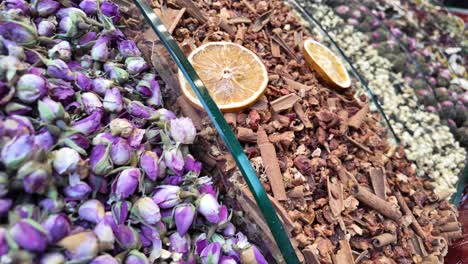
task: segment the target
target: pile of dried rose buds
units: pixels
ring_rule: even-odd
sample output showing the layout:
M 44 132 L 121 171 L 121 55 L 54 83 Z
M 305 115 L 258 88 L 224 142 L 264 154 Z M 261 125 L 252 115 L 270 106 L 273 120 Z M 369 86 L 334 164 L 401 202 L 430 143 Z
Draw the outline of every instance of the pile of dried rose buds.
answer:
M 174 113 L 163 108 L 159 84 L 133 41 L 127 39 L 116 26 L 121 19 L 118 6 L 107 0 L 101 2 L 96 0 L 70 1 L 39 0 L 28 2 L 21 0 L 6 0 L 1 4 L 0 21 L 0 254 L 1 263 L 102 263 L 223 263 L 266 263 L 264 257 L 230 221 L 231 211 L 217 200 L 218 194 L 209 177 L 201 175 L 201 164 L 190 155 L 188 145 L 194 142 L 197 131 L 189 118 L 177 118 Z

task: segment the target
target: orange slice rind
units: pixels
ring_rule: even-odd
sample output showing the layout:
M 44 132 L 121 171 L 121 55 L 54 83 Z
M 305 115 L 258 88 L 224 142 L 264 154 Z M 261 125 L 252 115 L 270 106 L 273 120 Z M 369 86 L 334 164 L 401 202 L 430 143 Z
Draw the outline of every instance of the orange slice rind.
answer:
M 200 78 L 206 87 L 209 93 L 221 111 L 225 112 L 236 111 L 247 107 L 255 102 L 264 92 L 268 83 L 268 75 L 267 70 L 262 62 L 253 52 L 242 46 L 231 42 L 211 42 L 203 45 L 192 51 L 188 57 Z M 201 109 L 203 108 L 199 100 L 180 70 L 178 74 L 182 93 L 188 99 L 190 103 Z
M 341 89 L 345 89 L 351 87 L 351 80 L 346 69 L 340 59 L 329 49 L 320 43 L 311 39 L 304 40 L 303 51 L 306 61 L 311 68 L 316 71 L 323 80 L 328 84 Z

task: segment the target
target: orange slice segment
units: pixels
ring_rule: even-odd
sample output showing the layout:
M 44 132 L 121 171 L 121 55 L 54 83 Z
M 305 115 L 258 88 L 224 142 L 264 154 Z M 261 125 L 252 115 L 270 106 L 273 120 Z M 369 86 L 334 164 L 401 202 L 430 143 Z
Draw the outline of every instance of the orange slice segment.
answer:
M 209 93 L 218 106 L 223 112 L 236 111 L 249 106 L 257 100 L 264 92 L 268 83 L 268 76 L 267 69 L 258 57 L 251 51 L 240 45 L 228 42 L 210 42 L 199 47 L 191 52 L 188 58 L 206 87 Z M 179 70 L 179 80 L 182 92 L 189 101 L 196 106 L 203 108 L 197 97 L 183 75 Z
M 351 80 L 346 69 L 340 60 L 331 50 L 324 46 L 322 44 L 311 39 L 304 40 L 303 50 L 305 58 L 309 66 L 314 70 L 324 79 L 326 83 L 335 87 L 343 89 L 351 87 Z

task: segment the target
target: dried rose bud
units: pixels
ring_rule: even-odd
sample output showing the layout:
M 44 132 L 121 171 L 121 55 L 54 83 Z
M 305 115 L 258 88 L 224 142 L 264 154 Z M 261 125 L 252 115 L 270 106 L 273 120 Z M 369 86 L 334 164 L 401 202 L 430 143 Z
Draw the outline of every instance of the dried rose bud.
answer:
M 184 203 L 179 205 L 175 207 L 174 212 L 174 220 L 177 230 L 178 233 L 182 236 L 184 236 L 188 231 L 193 223 L 193 222 L 195 218 L 196 209 L 193 205 L 188 203 Z
M 35 136 L 34 139 L 34 143 L 37 147 L 38 146 L 44 150 L 47 151 L 51 150 L 51 149 L 55 143 L 55 140 L 51 133 L 46 128 L 42 128 Z
M 102 112 L 94 112 L 89 115 L 89 116 L 74 122 L 72 128 L 84 134 L 85 135 L 89 135 L 97 131 L 101 126 Z
M 350 10 L 348 6 L 344 5 L 341 5 L 337 7 L 336 6 L 335 10 L 338 14 L 342 15 L 347 13 Z
M 39 224 L 35 221 L 31 219 L 22 219 L 15 224 L 10 231 L 11 238 L 20 246 L 28 251 L 39 252 L 39 253 L 44 252 L 47 246 L 47 231 Z
M 89 164 L 91 169 L 94 174 L 99 175 L 104 175 L 111 171 L 113 167 L 112 161 L 110 155 L 110 151 L 111 145 L 106 145 L 100 144 L 95 146 L 94 146 L 91 152 L 90 156 L 90 160 Z
M 107 111 L 117 113 L 121 112 L 123 108 L 123 99 L 121 94 L 118 88 L 114 87 L 114 88 L 106 90 L 105 95 L 103 102 L 104 102 L 104 107 Z
M 137 250 L 133 250 L 129 252 L 126 258 L 124 263 L 127 264 L 149 264 L 149 261 L 147 257 L 142 253 Z
M 188 154 L 185 159 L 185 163 L 184 167 L 186 171 L 193 172 L 194 172 L 198 175 L 200 174 L 202 166 L 201 162 L 196 161 L 194 157 L 192 155 Z
M 51 77 L 53 78 L 62 79 L 66 81 L 73 81 L 74 79 L 74 75 L 73 73 L 68 66 L 63 60 L 59 59 L 55 59 L 47 62 L 47 74 Z
M 81 259 L 92 258 L 96 256 L 98 252 L 99 247 L 98 245 L 98 241 L 96 236 L 93 232 L 89 231 L 85 231 L 78 233 L 72 234 L 59 241 L 57 245 L 62 247 L 67 250 L 70 255 L 72 259 L 78 260 Z
M 182 236 L 177 232 L 175 232 L 169 236 L 170 246 L 170 250 L 174 252 L 181 253 L 187 253 L 189 249 L 190 241 L 190 239 L 188 235 Z
M 117 119 L 113 119 L 110 123 L 110 126 L 111 132 L 113 136 L 120 136 L 124 138 L 127 138 L 131 136 L 134 128 L 132 124 L 126 119 L 119 118 L 115 118 Z
M 98 77 L 98 78 L 93 79 L 92 82 L 93 91 L 102 96 L 103 96 L 107 93 L 105 92 L 112 87 L 113 83 L 111 80 L 103 78 Z
M 5 106 L 4 110 L 7 115 L 24 115 L 29 114 L 32 110 L 32 108 L 31 107 L 20 103 L 14 102 L 10 102 Z
M 29 7 L 28 3 L 23 0 L 7 0 L 5 1 L 4 2 L 6 11 L 7 10 L 14 10 L 18 12 L 19 14 L 24 15 L 28 15 L 29 11 Z
M 117 224 L 124 224 L 127 219 L 128 216 L 131 209 L 132 205 L 130 202 L 126 201 L 118 201 L 117 203 L 113 204 L 112 209 L 112 214 L 114 219 Z
M 231 223 L 228 223 L 224 229 L 223 231 L 223 235 L 227 237 L 232 237 L 234 236 L 236 231 L 236 227 Z
M 96 235 L 98 239 L 99 243 L 99 247 L 101 251 L 106 250 L 110 250 L 114 249 L 115 237 L 114 232 L 113 234 L 112 226 L 104 219 L 103 219 L 94 227 L 93 231 Z
M 39 16 L 43 17 L 47 17 L 57 12 L 60 7 L 60 3 L 53 0 L 38 0 L 34 6 L 33 4 L 33 9 Z
M 61 103 L 57 102 L 53 100 L 48 97 L 44 97 L 42 100 L 38 101 L 38 109 L 41 120 L 51 123 L 55 121 L 56 120 L 61 120 L 65 118 L 65 111 Z
M 45 79 L 41 77 L 33 74 L 25 74 L 20 77 L 16 86 L 16 95 L 22 102 L 27 103 L 32 103 L 44 96 L 47 90 Z
M 220 259 L 219 264 L 233 264 L 238 263 L 234 258 L 227 256 L 222 256 Z
M 130 196 L 135 192 L 139 182 L 141 174 L 139 169 L 133 168 L 127 169 L 122 171 L 116 178 L 112 184 L 112 191 L 116 196 L 118 200 L 124 199 Z
M 88 16 L 92 16 L 96 15 L 97 11 L 97 1 L 95 0 L 82 0 L 79 5 L 80 9 L 84 11 Z
M 158 155 L 154 152 L 150 151 L 145 151 L 141 154 L 140 159 L 140 167 L 141 167 L 143 171 L 150 180 L 155 181 L 157 178 L 159 174 L 159 165 L 158 163 L 159 159 Z
M 73 185 L 70 185 L 64 188 L 64 193 L 67 198 L 71 200 L 82 200 L 86 198 L 91 192 L 91 188 L 87 183 L 83 182 L 79 182 Z
M 145 60 L 141 57 L 128 57 L 125 61 L 126 68 L 128 72 L 129 73 L 135 75 L 140 73 L 148 68 L 148 65 Z
M 102 220 L 105 214 L 105 210 L 103 204 L 98 200 L 94 199 L 84 202 L 79 208 L 78 213 L 81 219 L 97 224 L 98 223 Z
M 87 70 L 92 69 L 92 68 L 94 64 L 92 57 L 89 55 L 85 55 L 81 57 L 81 61 L 80 64 L 82 69 Z M 92 88 L 92 85 L 91 86 Z
M 156 111 L 150 107 L 146 106 L 140 102 L 136 101 L 132 101 L 127 104 L 127 110 L 129 114 L 133 116 L 138 118 L 147 119 L 154 118 L 156 114 Z
M 100 36 L 96 41 L 91 50 L 91 55 L 93 59 L 93 60 L 98 61 L 106 62 L 108 59 L 110 54 L 108 45 L 110 40 L 109 37 L 105 36 Z
M 158 204 L 159 207 L 164 209 L 171 208 L 180 203 L 181 201 L 180 196 L 179 198 L 179 193 L 181 190 L 179 186 L 165 185 L 161 185 L 156 187 L 155 191 L 152 198 L 155 203 Z
M 22 179 L 23 185 L 24 190 L 28 193 L 35 193 L 42 194 L 46 191 L 46 187 L 48 186 L 51 173 L 51 167 L 47 164 L 42 164 L 33 160 L 27 162 L 18 170 L 17 175 L 18 179 Z
M 23 134 L 23 135 L 18 136 L 11 139 L 3 146 L 0 154 L 1 160 L 5 167 L 9 169 L 18 169 L 25 161 L 31 157 L 34 151 L 34 136 L 32 135 Z
M 161 217 L 160 210 L 157 204 L 149 197 L 142 197 L 136 201 L 132 209 L 132 215 L 137 219 L 141 221 L 146 224 L 152 225 L 160 221 Z
M 182 172 L 184 168 L 184 163 L 185 161 L 182 153 L 179 148 L 175 147 L 172 148 L 164 152 L 164 161 L 166 166 L 170 169 L 177 174 L 183 173 Z
M 60 149 L 56 152 L 55 153 L 53 161 L 53 166 L 55 171 L 60 174 L 68 174 L 73 173 L 76 169 L 78 165 L 78 164 L 81 160 L 80 156 L 76 150 L 66 147 Z
M 133 40 L 123 40 L 118 43 L 118 49 L 120 54 L 123 58 L 132 57 L 140 57 L 141 55 L 141 53 L 137 46 Z
M 111 159 L 114 165 L 123 165 L 127 164 L 131 160 L 132 154 L 132 150 L 127 141 L 122 138 L 117 138 L 112 144 L 110 152 Z
M 59 240 L 60 240 L 69 234 L 71 230 L 71 222 L 69 218 L 64 214 L 54 214 L 49 216 L 48 216 L 46 220 L 42 222 L 42 226 L 47 232 L 49 236 L 48 237 L 48 242 L 53 244 Z
M 176 116 L 173 112 L 163 108 L 161 108 L 156 111 L 159 118 L 159 120 L 164 121 L 169 121 L 176 118 Z
M 126 225 L 117 225 L 114 231 L 115 235 L 115 236 L 120 246 L 124 249 L 138 249 L 141 247 L 141 243 L 139 234 L 131 227 Z
M 58 213 L 62 211 L 64 206 L 63 201 L 58 199 L 46 198 L 39 202 L 40 207 L 46 212 L 49 213 Z
M 196 130 L 194 125 L 191 119 L 189 118 L 177 118 L 170 121 L 170 134 L 171 136 L 176 142 L 184 144 L 192 144 L 194 141 L 196 134 Z
M 3 22 L 3 20 L 0 24 L 0 36 L 8 36 L 8 39 L 15 42 L 19 45 L 24 46 L 30 46 L 34 45 L 37 41 L 37 33 L 34 27 L 26 23 L 19 22 L 13 21 Z
M 92 81 L 83 73 L 79 72 L 75 72 L 75 83 L 78 88 L 82 91 L 88 91 L 92 90 Z M 83 63 L 83 60 L 82 61 Z
M 257 248 L 256 246 L 252 245 L 251 246 L 246 248 L 242 250 L 241 255 L 241 262 L 244 263 L 263 264 L 269 264 L 261 253 Z
M 202 251 L 200 255 L 202 263 L 204 264 L 219 263 L 219 262 L 221 255 L 221 245 L 217 242 L 213 242 L 206 246 Z M 249 262 L 244 262 L 247 263 Z
M 123 84 L 127 82 L 129 79 L 129 75 L 127 71 L 116 66 L 111 66 L 106 71 L 111 79 L 112 80 L 119 84 Z
M 62 264 L 66 262 L 66 259 L 64 255 L 60 253 L 56 252 L 52 252 L 54 253 L 48 253 L 43 255 L 41 258 L 39 263 L 42 264 Z
M 10 199 L 0 199 L 0 217 L 2 217 L 6 215 L 10 210 L 13 204 L 13 201 Z
M 198 200 L 197 202 L 198 204 L 197 208 L 198 212 L 204 216 L 210 223 L 216 224 L 221 220 L 220 217 L 220 211 L 221 207 L 218 202 L 216 198 L 213 195 L 209 194 L 203 194 Z
M 105 0 L 101 5 L 101 7 L 100 7 L 103 14 L 111 18 L 113 23 L 115 23 L 119 21 L 120 17 L 120 13 L 118 5 L 108 0 Z
M 70 43 L 67 41 L 61 41 L 61 42 L 55 45 L 50 49 L 48 51 L 48 55 L 50 59 L 58 59 L 62 60 L 66 62 L 71 60 L 72 52 Z
M 93 259 L 90 263 L 91 264 L 118 264 L 121 262 L 118 262 L 115 258 L 108 254 L 104 254 L 104 255 L 99 256 Z

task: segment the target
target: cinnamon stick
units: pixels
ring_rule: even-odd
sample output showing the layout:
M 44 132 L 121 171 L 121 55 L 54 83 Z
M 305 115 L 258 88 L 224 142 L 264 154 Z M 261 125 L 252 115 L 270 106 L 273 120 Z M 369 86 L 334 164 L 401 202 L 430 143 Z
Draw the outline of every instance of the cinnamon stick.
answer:
M 352 253 L 351 248 L 348 241 L 344 239 L 342 240 L 340 240 L 340 250 L 338 250 L 335 256 L 334 261 L 335 264 L 354 264 L 354 259 Z
M 383 247 L 390 244 L 395 242 L 397 240 L 397 236 L 395 234 L 387 233 L 383 233 L 383 234 L 373 237 L 372 240 L 371 239 L 373 245 L 378 248 Z
M 293 107 L 295 103 L 299 101 L 301 98 L 294 93 L 293 93 L 286 95 L 279 98 L 271 102 L 271 106 L 274 112 L 277 113 L 281 111 L 289 109 Z
M 458 239 L 463 238 L 463 234 L 461 230 L 460 228 L 460 230 L 451 232 L 445 232 L 441 233 L 441 236 L 445 237 L 449 239 Z
M 303 92 L 308 91 L 312 89 L 312 87 L 306 85 L 288 78 L 283 76 L 283 79 L 289 87 L 294 89 L 295 90 L 299 92 L 301 91 Z
M 405 215 L 409 215 L 412 219 L 412 221 L 411 225 L 416 234 L 420 236 L 422 238 L 426 238 L 426 235 L 422 228 L 417 221 L 400 192 L 399 191 L 395 191 L 395 196 L 401 208 L 405 214 Z
M 369 113 L 369 109 L 368 105 L 366 105 L 362 108 L 354 115 L 348 120 L 348 125 L 353 128 L 358 129 L 360 128 L 367 115 L 368 111 Z
M 428 254 L 425 248 L 423 240 L 418 235 L 414 235 L 416 236 L 413 236 L 409 239 L 412 245 L 413 250 L 413 254 L 416 254 L 422 257 L 426 257 Z
M 237 132 L 237 137 L 240 141 L 254 143 L 257 141 L 257 134 L 251 129 L 242 127 L 238 127 Z
M 357 199 L 361 202 L 372 208 L 383 215 L 395 221 L 397 221 L 402 217 L 402 213 L 394 207 L 394 205 L 384 200 L 372 193 L 366 189 L 356 184 L 350 188 L 356 199 Z
M 343 187 L 342 183 L 338 181 L 336 177 L 331 178 L 327 176 L 327 185 L 330 209 L 335 217 L 339 216 L 344 209 L 343 194 Z
M 260 150 L 261 157 L 266 170 L 266 173 L 270 183 L 274 197 L 279 201 L 283 201 L 287 199 L 287 197 L 283 180 L 277 157 L 275 148 L 273 144 L 268 140 L 268 137 L 265 131 L 262 127 L 259 127 L 257 134 L 257 143 Z
M 298 103 L 295 103 L 294 106 L 294 110 L 299 118 L 302 122 L 306 128 L 313 128 L 313 126 L 310 120 L 307 116 L 303 110 L 302 106 Z
M 378 168 L 371 168 L 369 172 L 373 188 L 375 194 L 381 198 L 385 200 L 386 200 L 386 182 L 384 173 L 383 173 L 382 169 Z
M 440 232 L 452 232 L 460 230 L 460 224 L 457 222 L 451 222 L 439 227 Z

